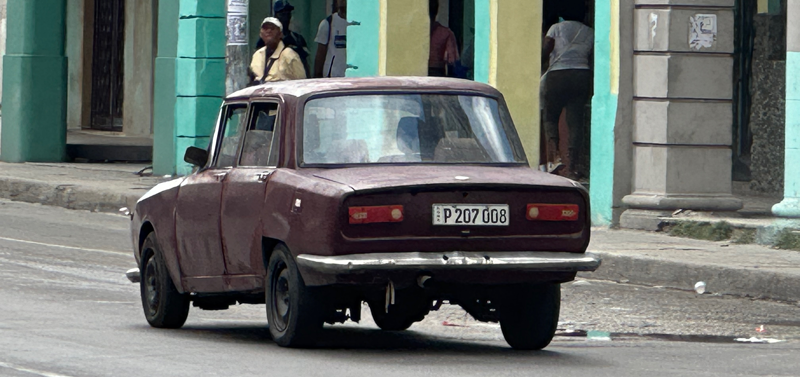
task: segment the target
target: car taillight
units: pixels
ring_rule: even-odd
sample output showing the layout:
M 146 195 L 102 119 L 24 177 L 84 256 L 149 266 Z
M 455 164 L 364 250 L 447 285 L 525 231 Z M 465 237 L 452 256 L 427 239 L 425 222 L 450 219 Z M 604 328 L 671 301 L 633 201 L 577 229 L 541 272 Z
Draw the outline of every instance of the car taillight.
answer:
M 527 204 L 526 219 L 533 221 L 577 221 L 579 217 L 579 206 L 572 204 Z
M 384 223 L 402 222 L 404 218 L 402 205 L 392 205 L 390 206 L 353 207 L 349 207 L 349 224 L 355 224 Z

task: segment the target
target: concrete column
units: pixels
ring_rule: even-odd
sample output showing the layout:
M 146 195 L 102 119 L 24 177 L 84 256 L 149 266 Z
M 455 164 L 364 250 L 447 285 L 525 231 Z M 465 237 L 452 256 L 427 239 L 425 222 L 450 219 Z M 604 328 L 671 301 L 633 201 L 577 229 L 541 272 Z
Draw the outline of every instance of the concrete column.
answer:
M 634 127 L 633 134 L 634 182 L 633 193 L 624 198 L 623 202 L 633 209 L 668 211 L 683 209 L 718 211 L 739 210 L 743 203 L 731 194 L 732 146 L 732 86 L 734 39 L 733 0 L 637 0 L 634 16 Z M 627 210 L 622 216 L 623 226 L 634 215 L 636 211 Z
M 520 136 L 531 166 L 539 166 L 540 133 L 539 86 L 541 71 L 541 39 L 538 35 L 542 20 L 542 0 L 475 0 L 475 81 L 487 83 L 495 87 L 503 93 Z
M 90 94 L 91 90 L 87 90 L 86 86 L 91 86 L 92 31 L 88 33 L 88 38 L 85 38 L 86 28 L 93 29 L 93 3 L 82 0 L 67 0 L 65 53 L 68 61 L 68 85 L 67 126 L 69 130 L 80 130 L 84 124 L 88 124 L 88 119 L 89 112 L 83 112 L 84 108 L 91 109 L 89 106 L 84 107 L 83 100 L 84 91 Z
M 0 159 L 7 162 L 46 161 L 63 161 L 66 157 L 67 60 L 65 56 L 66 12 L 66 0 L 24 0 L 7 3 L 8 32 L 6 50 L 3 63 L 3 102 L 2 153 Z
M 180 18 L 178 28 L 178 44 L 175 74 L 176 91 L 175 114 L 176 145 L 175 158 L 177 173 L 182 175 L 191 172 L 192 166 L 184 162 L 183 157 L 187 147 L 192 146 L 207 148 L 225 92 L 226 66 L 226 0 L 180 0 Z
M 800 170 L 800 25 L 790 20 L 798 20 L 794 17 L 800 17 L 800 0 L 787 0 L 787 18 L 790 22 L 787 25 L 786 89 L 785 151 L 785 167 L 784 200 L 772 208 L 772 212 L 777 216 L 788 217 L 800 217 Z
M 346 73 L 348 77 L 389 76 L 427 76 L 430 37 L 429 32 L 428 0 L 348 0 L 348 21 L 352 22 L 347 32 L 347 57 L 349 67 Z
M 127 0 L 125 4 L 125 51 L 123 95 L 123 132 L 128 136 L 145 137 L 151 135 L 152 121 L 154 63 L 154 31 L 155 11 L 153 1 L 133 1 Z
M 154 75 L 153 132 L 153 168 L 154 174 L 161 175 L 172 174 L 176 173 L 176 143 L 175 122 L 176 82 L 175 78 L 176 68 L 179 14 L 179 1 L 159 0 L 158 21 L 157 56 L 155 60 Z
M 226 57 L 226 96 L 246 87 L 249 82 L 248 69 L 251 62 L 251 56 L 249 44 L 245 35 L 244 41 L 238 41 L 235 33 L 231 33 L 229 28 L 227 35 Z M 236 22 L 244 22 L 243 30 L 247 34 L 249 24 L 254 23 L 260 24 L 261 20 L 249 20 L 249 0 L 242 0 L 238 7 L 230 7 L 227 11 L 227 18 L 226 22 L 230 23 L 227 28 L 235 27 Z M 244 12 L 240 7 L 245 7 Z

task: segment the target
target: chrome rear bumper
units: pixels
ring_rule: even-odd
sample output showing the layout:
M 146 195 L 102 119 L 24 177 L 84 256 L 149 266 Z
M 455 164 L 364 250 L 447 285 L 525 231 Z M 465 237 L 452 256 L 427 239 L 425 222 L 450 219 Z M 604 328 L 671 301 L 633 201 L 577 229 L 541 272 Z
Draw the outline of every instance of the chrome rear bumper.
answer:
M 412 252 L 408 253 L 378 253 L 332 256 L 321 256 L 302 254 L 296 258 L 300 267 L 322 274 L 346 274 L 391 271 L 409 271 L 416 270 L 439 271 L 471 271 L 510 270 L 524 272 L 563 272 L 594 271 L 600 266 L 601 260 L 591 253 L 579 254 L 563 252 L 456 252 L 434 253 Z

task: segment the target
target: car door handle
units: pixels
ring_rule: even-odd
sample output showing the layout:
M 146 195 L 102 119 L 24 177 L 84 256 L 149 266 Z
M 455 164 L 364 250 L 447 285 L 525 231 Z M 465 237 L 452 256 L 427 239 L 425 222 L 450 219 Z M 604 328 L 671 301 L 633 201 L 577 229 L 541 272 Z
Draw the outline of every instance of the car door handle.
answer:
M 222 173 L 213 174 L 215 178 L 218 182 L 221 181 L 226 177 L 228 173 L 226 172 Z
M 274 171 L 271 171 L 267 172 L 257 173 L 256 176 L 259 182 L 261 183 L 266 182 L 269 177 Z

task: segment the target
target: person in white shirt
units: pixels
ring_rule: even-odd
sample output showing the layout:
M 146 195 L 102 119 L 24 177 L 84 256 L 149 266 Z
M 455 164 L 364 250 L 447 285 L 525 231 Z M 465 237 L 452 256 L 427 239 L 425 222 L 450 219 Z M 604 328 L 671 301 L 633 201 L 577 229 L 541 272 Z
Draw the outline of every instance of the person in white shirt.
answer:
M 337 11 L 327 18 L 320 22 L 315 42 L 318 43 L 314 66 L 314 78 L 327 77 L 344 77 L 347 66 L 346 49 L 346 32 L 348 24 L 346 16 L 347 0 L 336 0 Z
M 547 142 L 546 147 L 548 163 L 555 167 L 551 172 L 577 180 L 588 179 L 588 157 L 584 141 L 585 125 L 585 108 L 591 95 L 593 77 L 591 64 L 594 42 L 594 30 L 583 23 L 586 10 L 579 6 L 571 5 L 563 8 L 560 15 L 565 21 L 553 25 L 547 33 L 543 45 L 543 54 L 550 57 L 548 69 L 542 79 L 541 85 L 542 101 L 544 112 L 544 129 Z M 564 156 L 567 164 L 561 165 L 561 152 L 559 148 L 559 130 L 558 125 L 561 114 L 565 107 L 569 132 L 568 154 Z

